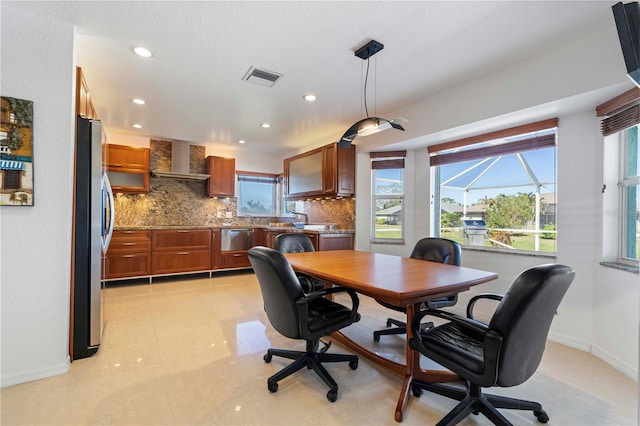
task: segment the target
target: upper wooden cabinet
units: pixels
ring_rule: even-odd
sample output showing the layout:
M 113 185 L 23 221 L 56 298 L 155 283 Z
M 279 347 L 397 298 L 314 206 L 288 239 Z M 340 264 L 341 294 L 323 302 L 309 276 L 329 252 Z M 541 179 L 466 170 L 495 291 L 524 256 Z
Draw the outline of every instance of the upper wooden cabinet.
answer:
M 106 155 L 106 167 L 111 185 L 114 192 L 141 193 L 149 192 L 150 185 L 149 181 L 150 169 L 150 148 L 133 147 L 123 145 L 107 144 Z
M 205 189 L 205 195 L 212 197 L 233 197 L 235 194 L 235 182 L 236 178 L 235 171 L 235 159 L 213 156 L 207 156 L 205 163 L 205 172 L 211 176 L 207 181 Z
M 80 116 L 91 119 L 98 119 L 97 114 L 92 103 L 91 94 L 81 69 L 80 67 L 76 67 L 76 116 Z
M 287 199 L 296 199 L 312 197 L 352 197 L 355 193 L 355 145 L 348 148 L 338 148 L 337 143 L 333 143 L 284 160 L 285 190 Z

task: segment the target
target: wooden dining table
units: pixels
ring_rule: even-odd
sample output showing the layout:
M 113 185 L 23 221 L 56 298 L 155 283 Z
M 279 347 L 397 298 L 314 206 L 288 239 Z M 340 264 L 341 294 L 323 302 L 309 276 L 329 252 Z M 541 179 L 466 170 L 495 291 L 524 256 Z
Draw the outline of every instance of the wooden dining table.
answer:
M 342 331 L 331 334 L 335 339 L 359 354 L 392 372 L 404 379 L 395 412 L 395 420 L 401 423 L 410 392 L 412 378 L 430 382 L 444 382 L 457 380 L 458 376 L 448 370 L 436 369 L 422 369 L 420 362 L 420 354 L 410 349 L 408 343 L 411 336 L 410 325 L 415 312 L 419 310 L 422 303 L 431 299 L 453 295 L 466 290 L 473 286 L 497 279 L 498 275 L 492 272 L 385 254 L 350 250 L 336 250 L 285 254 L 293 269 L 322 279 L 332 284 L 352 289 L 359 293 L 393 305 L 406 307 L 406 321 L 408 325 L 406 339 L 406 358 L 403 364 L 384 357 L 364 347 L 348 337 Z

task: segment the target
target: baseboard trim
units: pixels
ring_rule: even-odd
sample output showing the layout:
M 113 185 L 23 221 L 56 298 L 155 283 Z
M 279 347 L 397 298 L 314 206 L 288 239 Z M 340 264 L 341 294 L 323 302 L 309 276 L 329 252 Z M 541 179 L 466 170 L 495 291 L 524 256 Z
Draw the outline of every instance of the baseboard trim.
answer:
M 592 345 L 591 349 L 591 353 L 595 356 L 619 371 L 627 377 L 638 383 L 638 368 L 628 364 L 619 358 L 604 350 L 596 345 Z
M 17 374 L 2 375 L 0 381 L 0 387 L 5 387 L 50 377 L 67 373 L 69 371 L 71 363 L 69 357 L 67 356 L 64 362 L 58 365 L 52 366 L 48 368 L 34 370 Z

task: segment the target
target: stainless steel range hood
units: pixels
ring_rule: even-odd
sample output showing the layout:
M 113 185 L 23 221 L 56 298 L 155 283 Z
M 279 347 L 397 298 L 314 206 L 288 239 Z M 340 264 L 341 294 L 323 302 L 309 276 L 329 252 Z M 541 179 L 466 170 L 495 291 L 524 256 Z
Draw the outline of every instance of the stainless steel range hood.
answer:
M 188 180 L 207 180 L 211 175 L 205 174 L 190 173 L 190 144 L 188 141 L 176 140 L 172 140 L 172 148 L 171 171 L 152 170 L 152 175 L 156 177 L 163 177 Z

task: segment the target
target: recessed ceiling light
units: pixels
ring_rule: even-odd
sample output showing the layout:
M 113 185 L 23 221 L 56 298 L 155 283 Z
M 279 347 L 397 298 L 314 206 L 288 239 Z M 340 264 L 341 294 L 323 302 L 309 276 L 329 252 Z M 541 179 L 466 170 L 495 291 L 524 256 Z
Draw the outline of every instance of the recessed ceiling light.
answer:
M 238 143 L 240 144 L 244 144 L 247 143 L 243 140 L 239 140 Z
M 308 95 L 304 95 L 303 98 L 305 100 L 311 102 L 315 101 L 318 98 L 315 95 L 311 94 L 306 94 Z
M 136 123 L 131 126 L 137 129 L 141 129 L 144 127 L 140 124 Z
M 133 97 L 132 102 L 139 105 L 144 105 L 146 103 L 145 100 L 138 98 L 134 98 Z
M 143 47 L 141 47 L 137 46 L 139 47 L 134 47 L 132 48 L 133 52 L 142 57 L 147 58 L 151 57 L 153 56 L 151 52 L 147 49 Z
M 265 128 L 269 128 L 272 126 L 268 123 L 263 123 L 262 122 L 261 127 Z

